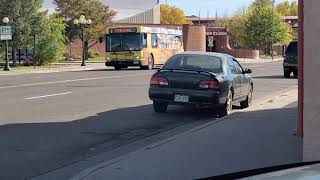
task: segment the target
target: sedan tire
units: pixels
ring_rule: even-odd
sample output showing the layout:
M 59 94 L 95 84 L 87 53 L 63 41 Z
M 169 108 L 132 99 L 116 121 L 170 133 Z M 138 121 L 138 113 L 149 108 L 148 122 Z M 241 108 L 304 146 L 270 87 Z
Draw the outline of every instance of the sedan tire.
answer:
M 165 113 L 167 110 L 168 104 L 155 101 L 153 101 L 153 103 L 154 111 L 158 113 Z
M 121 70 L 123 68 L 121 66 L 117 65 L 113 67 L 116 69 L 114 70 Z
M 290 78 L 291 71 L 284 71 L 284 77 L 286 78 Z
M 253 88 L 251 85 L 249 92 L 249 93 L 245 101 L 241 101 L 240 104 L 242 109 L 250 107 L 251 105 L 253 92 Z
M 232 92 L 233 91 L 229 90 L 227 98 L 227 100 L 224 106 L 219 110 L 218 115 L 221 117 L 228 115 L 231 113 L 233 104 L 233 97 Z

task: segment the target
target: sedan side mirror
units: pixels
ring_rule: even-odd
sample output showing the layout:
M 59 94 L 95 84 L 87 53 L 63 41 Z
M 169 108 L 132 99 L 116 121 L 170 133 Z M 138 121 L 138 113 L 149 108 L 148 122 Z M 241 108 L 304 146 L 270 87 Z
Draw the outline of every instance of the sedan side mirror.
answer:
M 252 72 L 252 70 L 250 69 L 245 69 L 244 73 L 247 74 L 251 74 Z

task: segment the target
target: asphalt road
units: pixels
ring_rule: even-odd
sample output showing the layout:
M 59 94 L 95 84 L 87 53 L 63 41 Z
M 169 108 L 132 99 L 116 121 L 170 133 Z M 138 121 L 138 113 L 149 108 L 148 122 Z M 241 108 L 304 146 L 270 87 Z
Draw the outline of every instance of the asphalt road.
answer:
M 110 153 L 109 158 L 113 158 L 122 154 L 130 152 L 138 148 L 215 119 L 211 113 L 178 107 L 169 107 L 168 114 L 155 114 L 147 95 L 149 80 L 153 72 L 131 69 L 122 71 L 104 70 L 77 72 L 67 72 L 10 76 L 1 76 L 0 83 L 0 151 L 1 155 L 0 166 L 0 179 L 28 179 L 32 178 L 47 179 L 46 175 L 58 171 L 89 157 L 94 157 L 102 153 Z M 247 64 L 246 66 L 253 69 L 254 85 L 254 103 L 258 104 L 272 96 L 295 89 L 297 85 L 297 80 L 293 78 L 289 79 L 282 78 L 282 72 L 281 61 L 261 64 Z M 80 167 L 70 168 L 66 171 L 61 171 L 59 180 L 70 177 L 79 171 L 92 166 L 92 164 L 86 164 Z M 171 132 L 153 139 L 149 139 L 158 134 L 165 134 L 165 132 Z M 98 159 L 97 163 L 109 159 Z M 141 140 L 149 138 L 148 142 Z M 128 146 L 135 143 L 135 146 Z

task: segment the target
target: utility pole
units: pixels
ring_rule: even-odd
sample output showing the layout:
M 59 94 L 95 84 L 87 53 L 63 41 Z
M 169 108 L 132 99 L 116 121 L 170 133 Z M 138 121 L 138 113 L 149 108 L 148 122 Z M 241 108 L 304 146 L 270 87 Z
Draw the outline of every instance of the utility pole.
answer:
M 201 11 L 199 9 L 199 20 L 198 18 L 199 22 L 198 22 L 200 26 L 201 22 L 200 24 L 201 18 L 201 16 L 200 18 L 201 14 Z

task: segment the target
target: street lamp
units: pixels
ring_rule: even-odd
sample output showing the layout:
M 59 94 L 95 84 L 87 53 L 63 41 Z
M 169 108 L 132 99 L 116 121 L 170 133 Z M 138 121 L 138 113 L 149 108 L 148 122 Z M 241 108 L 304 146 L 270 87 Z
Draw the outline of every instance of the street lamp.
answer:
M 86 53 L 87 43 L 85 40 L 84 34 L 85 30 L 85 29 L 90 27 L 92 23 L 92 20 L 90 19 L 86 19 L 84 15 L 81 15 L 79 19 L 75 19 L 73 22 L 75 25 L 80 27 L 81 31 L 81 36 L 83 49 L 82 56 L 82 62 L 81 66 L 86 66 L 85 57 Z
M 6 47 L 5 58 L 6 58 L 5 61 L 4 71 L 8 71 L 12 70 L 10 68 L 9 62 L 8 51 L 8 40 L 5 40 Z M 10 21 L 8 17 L 4 17 L 2 20 L 2 21 L 5 25 L 6 27 L 7 25 Z
M 274 41 L 274 23 L 275 9 L 275 0 L 272 0 L 272 35 L 271 50 L 271 56 L 273 61 L 274 59 L 274 51 L 273 53 L 274 49 L 273 47 Z

